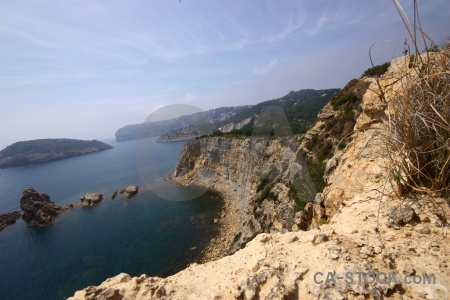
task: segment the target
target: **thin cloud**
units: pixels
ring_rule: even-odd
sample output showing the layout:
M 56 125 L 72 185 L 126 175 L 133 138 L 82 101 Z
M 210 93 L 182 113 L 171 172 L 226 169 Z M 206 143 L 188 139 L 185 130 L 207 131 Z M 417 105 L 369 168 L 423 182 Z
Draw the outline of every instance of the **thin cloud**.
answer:
M 0 30 L 12 33 L 13 34 L 19 36 L 27 41 L 40 46 L 51 49 L 56 49 L 60 48 L 60 47 L 54 44 L 39 39 L 31 36 L 23 31 L 18 29 L 6 26 L 0 26 Z
M 143 65 L 148 64 L 148 60 L 147 58 L 138 60 L 118 54 L 112 53 L 99 49 L 98 49 L 91 47 L 83 47 L 82 49 L 88 52 L 90 52 L 101 56 L 115 59 L 119 59 L 127 63 L 134 65 Z
M 293 34 L 295 32 L 302 27 L 303 23 L 303 19 L 299 18 L 294 22 L 292 18 L 291 19 L 282 30 L 279 31 L 264 38 L 264 40 L 268 41 L 270 43 L 277 41 L 283 40 L 287 38 Z
M 190 93 L 188 93 L 183 97 L 183 101 L 185 101 L 187 103 L 191 103 L 198 98 L 197 97 L 197 96 L 189 92 Z
M 306 30 L 306 33 L 311 36 L 316 36 L 329 21 L 330 19 L 331 18 L 327 15 L 324 14 L 320 16 L 320 17 L 314 25 L 314 26 Z
M 260 75 L 264 75 L 268 73 L 274 69 L 277 65 L 277 59 L 274 59 L 269 62 L 269 63 L 262 67 L 255 67 L 253 70 L 253 74 Z

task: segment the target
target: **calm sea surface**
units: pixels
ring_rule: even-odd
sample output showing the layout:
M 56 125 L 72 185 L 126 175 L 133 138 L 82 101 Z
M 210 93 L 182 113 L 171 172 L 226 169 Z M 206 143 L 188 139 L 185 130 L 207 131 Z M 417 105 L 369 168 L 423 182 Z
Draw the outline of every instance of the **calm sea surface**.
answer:
M 206 242 L 214 235 L 216 228 L 211 222 L 219 214 L 222 202 L 215 194 L 208 193 L 191 200 L 182 200 L 191 192 L 177 188 L 172 182 L 163 180 L 166 175 L 173 171 L 184 142 L 157 144 L 153 138 L 139 141 L 138 150 L 151 153 L 151 158 L 144 164 L 136 161 L 136 141 L 116 143 L 113 139 L 103 141 L 113 146 L 113 149 L 64 160 L 39 165 L 0 170 L 0 214 L 19 209 L 21 195 L 24 188 L 32 185 L 37 191 L 47 193 L 52 201 L 60 205 L 77 202 L 80 196 L 89 192 L 103 193 L 105 198 L 97 207 L 85 208 L 78 206 L 59 215 L 55 224 L 42 228 L 29 227 L 22 219 L 0 232 L 0 299 L 60 299 L 90 285 L 98 285 L 107 278 L 125 272 L 133 276 L 142 274 L 167 276 L 181 269 L 198 256 Z M 112 193 L 131 184 L 140 185 L 139 193 L 130 199 L 120 196 L 111 201 Z M 195 251 L 189 249 L 197 247 Z

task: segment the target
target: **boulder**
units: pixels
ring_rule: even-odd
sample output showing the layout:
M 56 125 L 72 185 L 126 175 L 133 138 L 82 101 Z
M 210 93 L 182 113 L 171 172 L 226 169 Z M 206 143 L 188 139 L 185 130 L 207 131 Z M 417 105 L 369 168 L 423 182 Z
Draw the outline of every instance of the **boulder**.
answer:
M 314 207 L 313 203 L 309 202 L 308 202 L 302 211 L 300 211 L 295 214 L 294 223 L 292 230 L 294 231 L 303 230 L 308 230 L 309 227 L 312 221 L 314 214 Z
M 332 118 L 336 115 L 336 113 L 331 106 L 331 105 L 328 104 L 324 106 L 319 113 L 317 118 L 322 121 L 325 120 Z
M 29 187 L 24 190 L 20 203 L 21 209 L 23 210 L 23 214 L 22 218 L 29 224 L 35 226 L 45 226 L 51 224 L 55 219 L 57 215 L 67 209 L 57 205 L 51 201 L 49 196 L 47 194 L 38 192 L 31 187 Z
M 113 200 L 117 197 L 118 191 L 116 191 L 112 194 L 111 199 Z
M 125 195 L 128 199 L 129 198 L 135 195 L 136 193 L 137 195 L 138 190 L 138 186 L 136 185 L 130 185 L 132 186 L 128 186 L 125 190 Z
M 388 215 L 387 216 L 390 227 L 394 227 L 403 226 L 410 223 L 419 221 L 419 219 L 414 210 L 411 206 L 407 205 L 399 205 L 393 207 L 388 211 Z
M 96 205 L 100 203 L 103 199 L 103 195 L 98 193 L 88 193 L 81 197 L 80 198 L 80 202 L 81 206 L 86 207 L 91 207 Z

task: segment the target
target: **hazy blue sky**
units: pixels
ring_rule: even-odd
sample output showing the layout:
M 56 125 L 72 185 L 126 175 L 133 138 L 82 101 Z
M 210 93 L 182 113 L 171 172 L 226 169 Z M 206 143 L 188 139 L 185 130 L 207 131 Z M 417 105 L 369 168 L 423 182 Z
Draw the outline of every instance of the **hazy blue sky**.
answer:
M 169 104 L 182 103 L 195 105 L 204 110 L 224 106 L 251 104 L 282 96 L 292 90 L 307 88 L 340 88 L 353 77 L 359 77 L 369 65 L 368 49 L 377 40 L 390 40 L 374 47 L 373 53 L 376 65 L 391 60 L 394 55 L 400 55 L 407 35 L 393 4 L 390 0 L 362 1 L 225 0 L 215 0 L 82 1 L 60 0 L 34 1 L 0 0 L 0 149 L 16 141 L 30 139 L 63 137 L 87 139 L 113 137 L 116 130 L 123 125 L 142 122 L 156 108 Z M 450 33 L 450 2 L 446 0 L 419 1 L 423 28 L 438 43 Z M 412 0 L 400 1 L 411 18 Z

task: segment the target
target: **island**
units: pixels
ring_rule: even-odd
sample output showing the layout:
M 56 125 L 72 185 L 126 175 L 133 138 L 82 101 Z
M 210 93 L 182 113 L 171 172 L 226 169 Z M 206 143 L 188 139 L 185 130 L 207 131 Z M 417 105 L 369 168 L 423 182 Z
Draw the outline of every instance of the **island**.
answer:
M 16 142 L 0 151 L 0 168 L 5 168 L 16 167 L 35 164 L 39 164 L 62 159 L 74 157 L 100 151 L 111 149 L 114 147 L 99 141 L 95 140 L 61 139 L 38 139 L 36 140 L 24 141 Z

